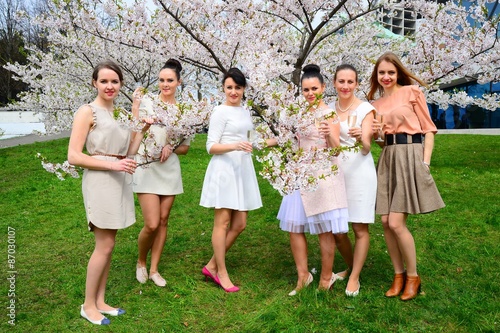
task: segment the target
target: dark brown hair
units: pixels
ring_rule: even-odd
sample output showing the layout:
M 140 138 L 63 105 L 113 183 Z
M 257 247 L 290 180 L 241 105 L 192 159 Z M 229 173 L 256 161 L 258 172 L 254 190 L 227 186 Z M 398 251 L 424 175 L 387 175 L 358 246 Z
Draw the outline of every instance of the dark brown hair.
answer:
M 168 59 L 160 71 L 164 69 L 170 69 L 174 70 L 176 74 L 177 80 L 180 80 L 181 76 L 180 74 L 182 70 L 182 66 L 181 64 L 178 60 L 171 58 L 169 59 Z
M 240 86 L 245 88 L 247 85 L 246 79 L 244 75 L 241 71 L 240 69 L 234 67 L 232 68 L 231 68 L 225 73 L 222 81 L 223 85 L 228 78 L 232 78 L 235 83 Z
M 312 78 L 316 78 L 321 82 L 319 83 L 324 84 L 324 79 L 321 73 L 321 70 L 319 66 L 315 64 L 309 64 L 303 67 L 302 71 L 303 73 L 301 78 L 301 82 L 306 79 Z
M 97 81 L 98 77 L 99 71 L 103 69 L 109 69 L 113 71 L 118 75 L 121 85 L 123 85 L 123 79 L 124 81 L 123 73 L 119 65 L 114 62 L 110 60 L 106 60 L 97 64 L 94 68 L 94 70 L 92 76 L 92 85 L 94 81 Z

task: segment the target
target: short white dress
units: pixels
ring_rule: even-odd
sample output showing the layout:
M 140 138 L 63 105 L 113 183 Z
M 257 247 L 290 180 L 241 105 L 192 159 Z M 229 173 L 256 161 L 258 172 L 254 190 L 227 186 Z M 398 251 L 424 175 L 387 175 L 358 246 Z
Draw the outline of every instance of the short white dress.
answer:
M 183 187 L 179 157 L 173 152 L 166 161 L 162 162 L 158 161 L 150 163 L 144 167 L 139 166 L 134 173 L 134 185 L 133 189 L 135 193 L 148 193 L 160 195 L 177 195 L 183 193 Z M 155 142 L 158 147 L 162 147 L 166 145 L 168 137 L 168 132 L 165 126 L 153 125 L 149 128 L 149 132 L 154 134 Z M 139 113 L 141 117 L 154 116 L 153 105 L 153 100 L 145 96 L 141 101 L 139 109 Z M 145 148 L 144 143 L 141 143 L 138 153 L 139 156 L 144 152 Z M 190 145 L 190 138 L 181 141 L 181 145 Z M 154 158 L 160 158 L 160 155 Z
M 135 213 L 134 198 L 131 185 L 132 176 L 125 172 L 84 169 L 82 180 L 82 190 L 89 231 L 93 225 L 101 229 L 123 229 L 136 222 Z M 114 118 L 112 112 L 89 103 L 93 113 L 93 124 L 87 136 L 85 146 L 89 155 L 96 159 L 108 161 L 116 161 L 125 158 L 130 144 L 131 131 L 123 128 Z
M 297 190 L 290 194 L 283 197 L 282 202 L 277 217 L 280 222 L 280 229 L 287 232 L 296 233 L 302 233 L 319 234 L 329 232 L 335 233 L 348 233 L 348 214 L 344 176 L 339 167 L 339 172 L 324 179 L 320 179 L 318 188 L 314 192 L 309 192 Z M 304 149 L 309 149 L 314 146 L 318 146 L 318 142 L 324 142 L 320 137 L 319 133 L 315 126 L 311 124 L 308 129 L 310 136 L 304 136 L 300 137 L 299 146 Z M 332 164 L 338 164 L 337 157 L 332 157 Z M 326 147 L 325 142 L 322 146 Z
M 251 153 L 240 151 L 232 151 L 222 154 L 213 155 L 207 167 L 200 200 L 200 205 L 209 208 L 224 208 L 241 211 L 253 210 L 262 207 L 262 203 Z M 247 131 L 253 129 L 253 124 L 249 111 L 241 106 L 237 107 L 220 105 L 214 108 L 210 120 L 206 146 L 208 153 L 214 144 L 219 143 L 223 144 L 234 143 L 247 140 Z
M 374 223 L 375 217 L 375 206 L 377 187 L 377 176 L 374 161 L 371 152 L 365 155 L 360 152 L 346 151 L 339 156 L 339 166 L 344 173 L 347 195 L 349 218 L 349 222 L 362 223 Z M 340 142 L 342 146 L 352 146 L 357 142 L 355 138 L 348 135 L 349 126 L 347 120 L 341 122 Z M 361 127 L 362 122 L 366 115 L 375 109 L 369 102 L 363 102 L 355 110 L 357 117 L 355 127 Z

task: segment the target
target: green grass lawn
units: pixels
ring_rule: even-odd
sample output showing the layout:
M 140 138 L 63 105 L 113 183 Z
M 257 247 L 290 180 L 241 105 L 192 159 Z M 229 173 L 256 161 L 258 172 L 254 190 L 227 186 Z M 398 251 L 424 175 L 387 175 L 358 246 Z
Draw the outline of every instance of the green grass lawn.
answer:
M 158 288 L 151 282 L 141 286 L 135 279 L 135 266 L 137 258 L 137 237 L 143 222 L 138 203 L 136 224 L 118 233 L 107 290 L 108 303 L 127 309 L 127 315 L 112 319 L 109 327 L 96 327 L 80 317 L 79 309 L 84 297 L 86 266 L 94 245 L 93 234 L 88 232 L 81 192 L 81 178 L 62 181 L 43 170 L 35 154 L 39 151 L 51 161 L 66 160 L 67 139 L 10 148 L 0 149 L 0 242 L 3 255 L 0 290 L 2 301 L 0 331 L 27 332 L 79 332 L 88 331 L 125 332 L 500 332 L 500 190 L 500 136 L 458 135 L 437 135 L 432 164 L 432 172 L 447 207 L 437 212 L 409 217 L 409 224 L 416 241 L 419 273 L 422 278 L 422 295 L 409 302 L 385 298 L 384 293 L 391 283 L 393 273 L 379 221 L 371 227 L 371 247 L 361 278 L 361 292 L 357 298 L 347 298 L 344 293 L 346 281 L 337 282 L 330 292 L 316 292 L 318 274 L 312 285 L 294 297 L 286 296 L 295 286 L 296 274 L 287 234 L 279 230 L 276 216 L 282 197 L 259 177 L 264 207 L 249 214 L 248 226 L 227 256 L 228 269 L 234 283 L 241 287 L 240 293 L 228 294 L 202 277 L 201 269 L 211 256 L 211 235 L 213 212 L 198 205 L 206 166 L 210 158 L 205 149 L 205 135 L 196 138 L 188 155 L 181 157 L 185 194 L 178 196 L 171 215 L 168 239 L 159 270 L 167 281 L 167 288 Z M 310 236 L 310 268 L 321 269 L 317 237 Z M 15 285 L 9 283 L 8 244 L 15 244 Z M 9 301 L 15 300 L 15 327 L 9 324 Z M 345 264 L 337 253 L 335 271 L 344 270 Z M 11 286 L 15 287 L 15 298 L 8 297 Z M 378 157 L 380 150 L 376 147 L 373 154 Z

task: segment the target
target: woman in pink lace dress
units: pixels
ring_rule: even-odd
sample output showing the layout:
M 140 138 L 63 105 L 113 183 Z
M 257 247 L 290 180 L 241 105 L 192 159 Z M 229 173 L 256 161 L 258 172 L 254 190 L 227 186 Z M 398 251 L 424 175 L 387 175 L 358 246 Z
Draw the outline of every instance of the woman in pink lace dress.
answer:
M 346 194 L 343 175 L 340 170 L 337 174 L 321 179 L 318 187 L 315 191 L 311 192 L 297 190 L 291 194 L 284 197 L 277 217 L 280 221 L 280 228 L 284 231 L 289 232 L 291 248 L 296 265 L 298 276 L 296 288 L 289 293 L 290 297 L 294 295 L 301 289 L 309 285 L 314 279 L 308 268 L 307 243 L 305 233 L 318 234 L 320 245 L 322 267 L 320 276 L 319 289 L 329 290 L 335 281 L 335 276 L 332 272 L 335 248 L 334 233 L 346 233 L 348 229 L 348 218 Z M 322 121 L 318 130 L 312 122 L 307 129 L 308 135 L 299 136 L 300 147 L 306 150 L 315 147 L 321 148 L 336 147 L 340 145 L 338 120 L 329 118 Z M 315 112 L 326 115 L 332 111 L 327 106 L 321 98 L 325 88 L 324 80 L 317 65 L 310 64 L 304 67 L 301 82 L 302 93 L 309 103 L 317 106 Z M 337 163 L 335 157 L 332 163 Z

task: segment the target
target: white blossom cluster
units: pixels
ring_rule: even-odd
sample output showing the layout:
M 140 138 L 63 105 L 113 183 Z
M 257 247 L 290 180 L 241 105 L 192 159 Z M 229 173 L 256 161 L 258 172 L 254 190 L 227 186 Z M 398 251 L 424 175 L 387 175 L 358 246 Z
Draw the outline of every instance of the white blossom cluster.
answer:
M 38 152 L 35 156 L 41 160 L 42 167 L 48 172 L 55 174 L 59 180 L 65 180 L 65 176 L 69 176 L 73 178 L 79 178 L 79 173 L 75 166 L 71 165 L 68 161 L 63 162 L 62 164 L 58 163 L 54 164 L 47 161 L 45 157 Z
M 196 101 L 193 95 L 187 94 L 181 103 L 174 104 L 164 103 L 153 94 L 149 93 L 142 98 L 150 98 L 153 102 L 153 110 L 155 121 L 154 125 L 164 127 L 166 134 L 167 140 L 166 144 L 174 150 L 186 139 L 192 139 L 197 133 L 201 133 L 208 125 L 211 112 L 214 106 L 205 99 L 201 101 Z M 146 166 L 150 163 L 159 160 L 163 146 L 159 146 L 153 132 L 147 132 L 144 136 L 142 143 L 144 147 L 144 151 L 140 154 L 136 155 L 136 160 L 140 166 Z
M 278 132 L 275 138 L 279 144 L 275 147 L 264 149 L 262 154 L 257 156 L 257 160 L 262 163 L 262 169 L 259 174 L 265 179 L 282 195 L 291 194 L 294 190 L 313 191 L 319 186 L 319 181 L 337 173 L 338 169 L 334 157 L 344 150 L 359 149 L 355 147 L 319 148 L 303 149 L 299 143 L 300 137 L 311 136 L 315 113 L 311 106 L 301 97 L 295 98 L 290 103 L 290 98 L 285 94 L 273 94 L 272 100 L 267 100 L 272 108 L 276 108 L 278 117 L 274 125 Z M 258 130 L 262 133 L 266 132 L 265 128 L 268 124 L 263 124 Z M 332 111 L 326 118 L 335 118 L 336 114 Z

